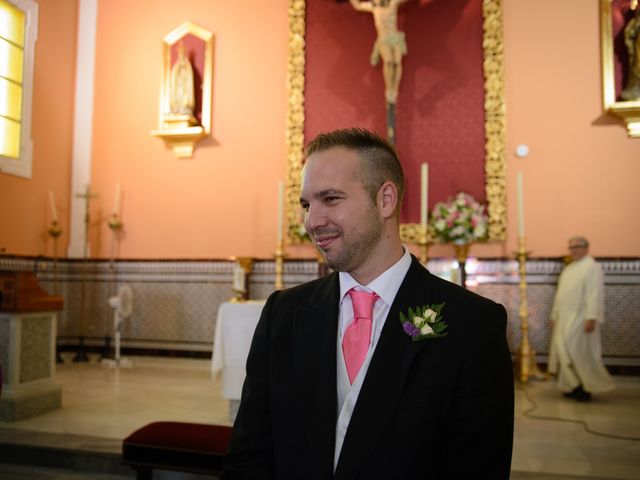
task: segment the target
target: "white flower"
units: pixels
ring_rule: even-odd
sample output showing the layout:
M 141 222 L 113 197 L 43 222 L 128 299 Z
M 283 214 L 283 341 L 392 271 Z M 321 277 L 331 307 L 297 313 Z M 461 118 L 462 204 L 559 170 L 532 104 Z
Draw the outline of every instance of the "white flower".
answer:
M 446 226 L 446 221 L 444 219 L 440 219 L 435 222 L 435 227 L 438 231 L 442 231 L 445 230 Z
M 426 325 L 427 321 L 425 318 L 419 316 L 415 316 L 413 320 L 414 325 L 418 328 L 420 329 L 423 328 L 423 325 Z
M 435 311 L 429 308 L 424 314 L 425 317 L 429 323 L 432 323 L 436 320 L 437 314 Z
M 484 225 L 482 224 L 478 224 L 475 228 L 473 232 L 474 237 L 478 238 L 482 238 L 485 234 L 486 233 L 486 229 Z
M 426 335 L 433 333 L 433 329 L 427 324 L 429 323 L 425 323 L 423 327 L 420 329 L 421 333 L 421 334 Z
M 464 234 L 465 232 L 463 227 L 459 225 L 458 225 L 451 230 L 451 236 L 459 236 Z

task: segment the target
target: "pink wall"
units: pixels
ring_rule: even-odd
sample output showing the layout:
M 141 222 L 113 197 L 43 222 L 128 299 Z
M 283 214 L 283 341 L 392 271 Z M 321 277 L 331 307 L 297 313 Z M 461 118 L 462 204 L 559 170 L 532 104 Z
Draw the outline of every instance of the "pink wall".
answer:
M 32 127 L 33 151 L 32 178 L 28 179 L 0 173 L 0 250 L 10 254 L 35 255 L 53 255 L 53 242 L 46 232 L 51 220 L 50 210 L 47 203 L 48 190 L 52 190 L 55 195 L 61 227 L 64 233 L 59 240 L 58 254 L 65 254 L 69 227 L 68 219 L 73 120 L 77 14 L 77 0 L 39 1 L 39 27 L 35 58 Z
M 224 258 L 235 254 L 268 258 L 276 247 L 276 182 L 284 176 L 286 95 L 285 84 L 288 33 L 287 0 L 228 2 L 186 0 L 182 2 L 109 0 L 99 2 L 95 91 L 92 187 L 101 194 L 92 217 L 103 219 L 91 229 L 93 255 L 109 257 L 111 236 L 105 221 L 112 208 L 116 181 L 122 184 L 124 229 L 117 254 L 124 258 Z M 640 139 L 629 139 L 617 119 L 602 114 L 600 77 L 598 0 L 524 0 L 504 1 L 509 213 L 508 241 L 500 245 L 474 246 L 473 256 L 509 256 L 516 246 L 515 174 L 520 170 L 524 172 L 527 245 L 535 257 L 564 255 L 567 236 L 580 232 L 592 239 L 592 253 L 601 256 L 640 256 L 640 228 L 631 216 L 640 202 L 640 194 L 635 184 L 640 176 Z M 68 230 L 70 169 L 77 0 L 53 1 L 40 1 L 40 31 L 37 49 L 34 106 L 34 176 L 31 181 L 0 174 L 0 247 L 13 254 L 52 254 L 52 247 L 43 240 L 48 218 L 46 191 L 52 187 L 58 200 L 64 230 Z M 212 138 L 198 144 L 194 159 L 179 161 L 160 139 L 148 135 L 157 125 L 162 37 L 187 19 L 215 33 Z M 526 159 L 515 158 L 515 146 L 526 142 L 532 151 Z M 314 256 L 309 248 L 290 249 L 291 256 Z M 433 247 L 431 255 L 451 255 L 451 248 Z
M 567 237 L 582 233 L 591 240 L 593 254 L 603 256 L 640 256 L 640 225 L 633 217 L 640 203 L 640 190 L 637 185 L 640 174 L 640 138 L 630 139 L 620 121 L 602 112 L 602 99 L 598 0 L 529 0 L 503 2 L 505 27 L 508 164 L 510 236 L 509 250 L 515 249 L 515 173 L 521 170 L 524 176 L 526 232 L 529 247 L 537 257 L 564 254 Z M 514 150 L 519 143 L 529 144 L 531 152 L 528 158 L 515 158 Z
M 96 206 L 105 216 L 112 210 L 116 181 L 122 184 L 124 229 L 119 246 L 119 256 L 133 258 L 222 258 L 234 255 L 267 256 L 274 250 L 277 201 L 277 182 L 284 174 L 286 156 L 284 131 L 286 102 L 285 85 L 288 33 L 286 0 L 227 2 L 204 0 L 173 2 L 110 0 L 99 3 L 96 68 L 94 137 L 92 174 L 93 186 L 102 196 Z M 157 127 L 163 37 L 185 21 L 190 21 L 214 33 L 212 136 L 197 145 L 194 158 L 180 161 L 162 141 L 148 134 Z M 92 233 L 92 250 L 104 258 L 110 254 L 111 234 L 103 221 Z

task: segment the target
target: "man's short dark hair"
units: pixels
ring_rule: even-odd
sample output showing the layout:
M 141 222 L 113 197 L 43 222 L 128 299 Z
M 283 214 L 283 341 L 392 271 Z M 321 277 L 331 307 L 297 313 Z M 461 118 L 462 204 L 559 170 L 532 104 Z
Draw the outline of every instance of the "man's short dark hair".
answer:
M 375 204 L 378 191 L 384 182 L 389 181 L 395 184 L 398 191 L 398 205 L 396 211 L 398 215 L 401 208 L 405 187 L 405 180 L 398 154 L 392 145 L 376 133 L 362 128 L 348 128 L 322 133 L 309 142 L 305 150 L 305 159 L 314 153 L 325 151 L 334 148 L 341 147 L 358 152 L 361 160 L 360 176 L 364 187 Z

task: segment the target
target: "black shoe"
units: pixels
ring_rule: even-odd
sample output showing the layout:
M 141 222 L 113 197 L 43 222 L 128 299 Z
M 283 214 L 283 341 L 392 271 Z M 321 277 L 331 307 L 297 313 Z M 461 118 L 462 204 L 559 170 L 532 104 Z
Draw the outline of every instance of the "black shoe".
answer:
M 583 392 L 582 388 L 583 387 L 579 386 L 575 388 L 570 392 L 564 392 L 563 395 L 564 397 L 569 398 L 575 398 L 579 395 L 581 391 Z
M 574 397 L 577 401 L 582 402 L 590 402 L 591 400 L 591 393 L 586 391 L 581 388 L 581 392 L 580 390 Z
M 571 392 L 566 392 L 562 395 L 567 398 L 572 398 L 580 402 L 589 402 L 591 399 L 591 394 L 583 389 L 582 385 L 577 386 L 579 387 L 574 388 Z

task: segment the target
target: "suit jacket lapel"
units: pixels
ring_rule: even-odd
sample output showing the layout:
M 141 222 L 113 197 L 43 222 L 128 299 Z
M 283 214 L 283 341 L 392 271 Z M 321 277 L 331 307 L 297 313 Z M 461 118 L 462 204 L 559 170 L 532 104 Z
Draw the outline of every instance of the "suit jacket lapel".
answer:
M 380 440 L 393 416 L 404 389 L 407 374 L 415 356 L 428 342 L 413 343 L 410 337 L 405 333 L 399 320 L 400 311 L 406 312 L 408 308 L 428 303 L 430 286 L 428 273 L 414 257 L 412 264 L 392 304 L 371 362 L 351 418 L 335 474 L 336 479 L 354 478 L 359 466 L 363 464 L 367 456 Z
M 310 299 L 307 305 L 303 305 L 294 313 L 292 338 L 294 355 L 293 360 L 297 379 L 298 397 L 301 404 L 300 410 L 306 423 L 311 448 L 308 461 L 318 464 L 309 465 L 310 470 L 318 473 L 319 478 L 327 478 L 333 473 L 333 460 L 335 444 L 335 424 L 337 416 L 336 343 L 339 308 L 339 283 L 337 274 L 332 274 L 319 284 L 319 288 Z

